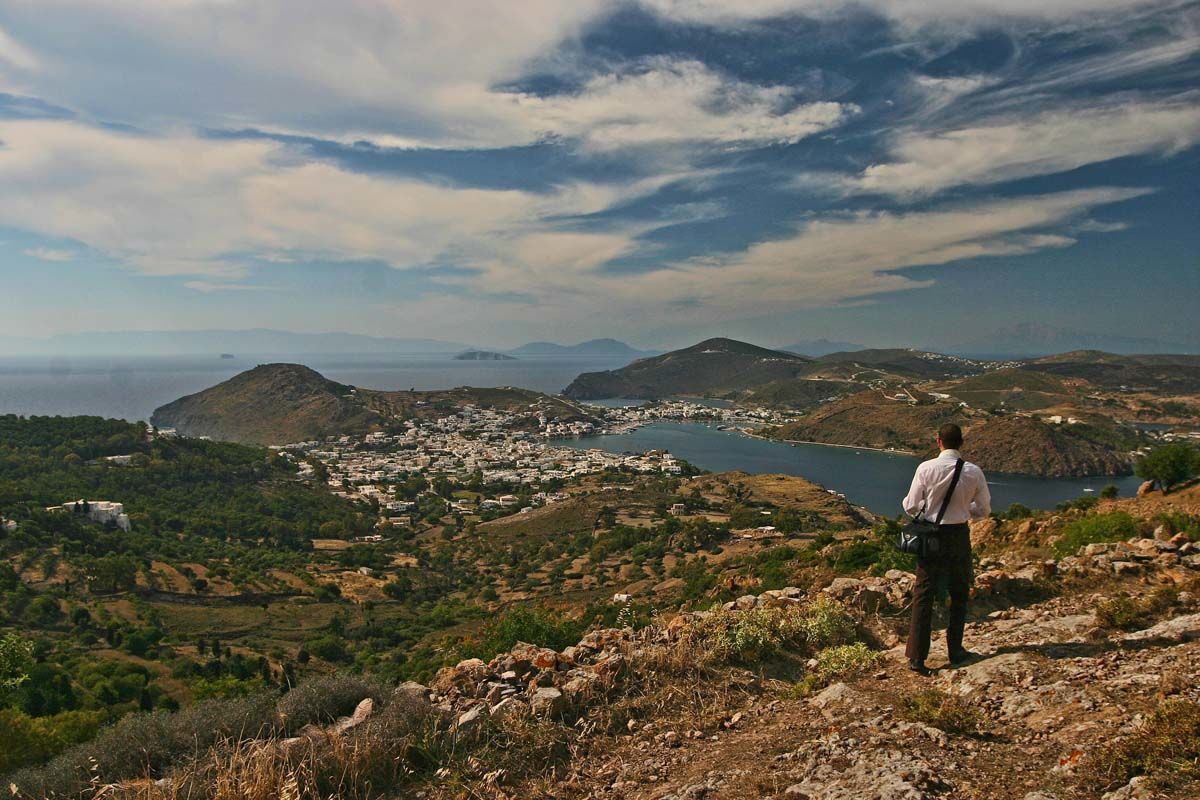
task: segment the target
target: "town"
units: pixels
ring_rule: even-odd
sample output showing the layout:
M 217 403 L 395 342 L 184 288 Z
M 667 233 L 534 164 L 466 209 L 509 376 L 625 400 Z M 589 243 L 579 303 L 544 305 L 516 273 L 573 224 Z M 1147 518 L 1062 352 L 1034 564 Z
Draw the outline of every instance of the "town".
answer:
M 674 400 L 632 407 L 610 408 L 594 407 L 596 422 L 580 420 L 557 422 L 532 412 L 510 412 L 465 404 L 457 413 L 431 420 L 412 419 L 402 422 L 403 431 L 334 436 L 320 441 L 305 441 L 275 448 L 296 461 L 303 476 L 314 476 L 318 470 L 336 494 L 350 499 L 375 503 L 395 515 L 413 510 L 415 503 L 395 497 L 393 486 L 415 474 L 463 481 L 474 475 L 482 485 L 543 487 L 612 469 L 644 473 L 682 474 L 686 467 L 668 452 L 654 450 L 639 454 L 618 454 L 559 443 L 588 436 L 621 433 L 659 420 L 706 421 L 726 427 L 747 430 L 784 421 L 791 416 L 782 412 Z M 481 500 L 478 508 L 467 508 L 460 499 L 451 507 L 461 512 L 509 508 L 517 503 L 516 495 L 501 494 Z M 532 503 L 541 505 L 563 497 L 549 490 L 532 494 Z

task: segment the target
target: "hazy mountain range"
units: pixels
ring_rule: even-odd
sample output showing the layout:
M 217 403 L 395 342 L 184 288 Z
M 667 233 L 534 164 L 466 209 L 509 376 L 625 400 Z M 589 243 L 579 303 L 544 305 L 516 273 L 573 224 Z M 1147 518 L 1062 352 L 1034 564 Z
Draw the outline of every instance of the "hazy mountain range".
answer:
M 1152 338 L 1127 336 L 1119 333 L 1103 334 L 1069 329 L 1041 323 L 1021 323 L 995 331 L 988 335 L 974 338 L 940 349 L 947 353 L 989 358 L 1017 358 L 1036 357 L 1079 350 L 1095 350 L 1121 354 L 1180 353 L 1185 354 L 1196 353 L 1197 349 L 1178 342 L 1170 342 Z

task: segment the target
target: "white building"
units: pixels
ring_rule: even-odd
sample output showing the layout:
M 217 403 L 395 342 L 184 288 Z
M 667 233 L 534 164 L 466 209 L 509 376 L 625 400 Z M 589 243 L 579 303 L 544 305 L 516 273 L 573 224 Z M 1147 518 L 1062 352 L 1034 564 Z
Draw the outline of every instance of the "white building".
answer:
M 122 530 L 128 532 L 131 528 L 129 517 L 123 510 L 123 504 L 118 502 L 104 501 L 89 501 L 81 499 L 76 501 L 66 503 L 59 508 L 73 513 L 84 514 L 91 520 L 100 524 L 114 524 Z M 53 507 L 46 510 L 55 510 Z

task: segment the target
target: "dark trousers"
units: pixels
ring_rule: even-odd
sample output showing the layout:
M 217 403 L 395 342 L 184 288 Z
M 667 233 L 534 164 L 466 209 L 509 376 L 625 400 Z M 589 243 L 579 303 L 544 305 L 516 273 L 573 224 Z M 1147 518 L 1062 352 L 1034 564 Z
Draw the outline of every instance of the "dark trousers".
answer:
M 913 594 L 911 624 L 906 650 L 907 659 L 924 662 L 929 654 L 933 605 L 940 586 L 944 585 L 950 598 L 949 620 L 947 630 L 947 645 L 949 654 L 961 650 L 969 592 L 973 580 L 970 532 L 968 524 L 943 525 L 940 530 L 941 551 L 936 558 L 918 559 Z

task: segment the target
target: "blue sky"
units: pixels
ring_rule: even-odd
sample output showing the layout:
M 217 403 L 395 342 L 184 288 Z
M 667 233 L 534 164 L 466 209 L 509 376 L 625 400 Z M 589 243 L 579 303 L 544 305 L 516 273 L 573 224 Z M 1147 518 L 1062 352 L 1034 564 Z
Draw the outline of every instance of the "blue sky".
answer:
M 1022 322 L 1153 338 L 1200 349 L 1200 3 L 1145 3 L 1116 0 L 866 0 L 859 2 L 760 0 L 527 0 L 509 4 L 420 0 L 2 0 L 0 9 L 0 335 L 36 336 L 82 331 L 268 327 L 438 338 L 504 346 L 532 339 L 571 341 L 610 335 L 647 347 L 672 347 L 720 333 L 772 344 L 824 337 L 874 344 L 953 344 Z

